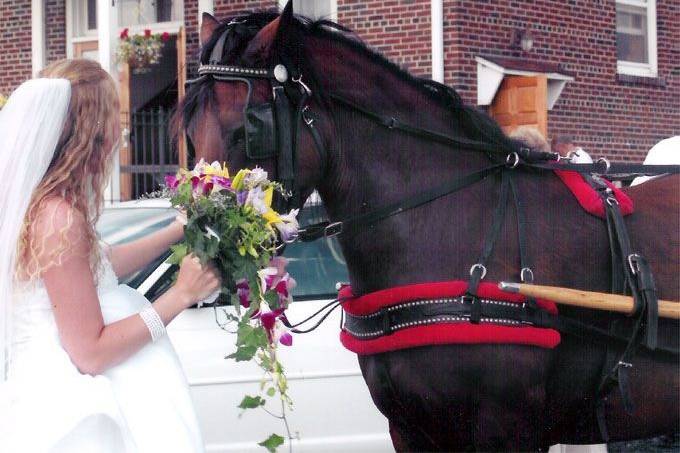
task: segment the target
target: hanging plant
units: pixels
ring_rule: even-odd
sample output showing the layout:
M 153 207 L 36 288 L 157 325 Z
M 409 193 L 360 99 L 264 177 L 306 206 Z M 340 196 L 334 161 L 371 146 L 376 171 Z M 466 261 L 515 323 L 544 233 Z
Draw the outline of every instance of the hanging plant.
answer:
M 117 61 L 120 63 L 128 63 L 135 73 L 147 72 L 150 70 L 149 66 L 160 62 L 162 46 L 164 42 L 168 41 L 170 36 L 167 32 L 154 34 L 148 29 L 144 30 L 144 34 L 129 35 L 129 29 L 125 28 L 120 34 L 120 40 L 117 51 Z

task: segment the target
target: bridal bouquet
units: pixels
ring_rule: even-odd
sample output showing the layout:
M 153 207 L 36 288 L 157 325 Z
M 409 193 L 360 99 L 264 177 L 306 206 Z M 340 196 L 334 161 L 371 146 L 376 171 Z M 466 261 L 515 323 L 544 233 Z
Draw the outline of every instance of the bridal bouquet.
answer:
M 272 209 L 272 200 L 275 192 L 283 193 L 281 185 L 268 180 L 267 172 L 259 168 L 241 170 L 232 179 L 225 166 L 215 162 L 209 164 L 201 160 L 193 170 L 181 169 L 174 175 L 166 176 L 166 186 L 160 195 L 170 197 L 172 205 L 186 213 L 185 240 L 173 247 L 169 262 L 177 264 L 189 253 L 193 253 L 204 262 L 212 261 L 218 268 L 223 278 L 221 293 L 229 297 L 236 314 L 227 313 L 227 318 L 237 326 L 236 351 L 227 357 L 240 361 L 255 361 L 264 371 L 260 396 L 246 396 L 238 407 L 246 409 L 264 406 L 267 397 L 280 396 L 282 412 L 281 418 L 285 419 L 285 410 L 293 405 L 287 394 L 287 382 L 276 352 L 278 344 L 292 345 L 292 337 L 283 324 L 286 309 L 292 300 L 291 291 L 295 286 L 295 280 L 285 271 L 286 259 L 275 256 L 277 239 L 288 241 L 298 234 L 297 209 L 281 215 Z M 283 437 L 274 434 L 260 444 L 271 451 L 283 443 Z

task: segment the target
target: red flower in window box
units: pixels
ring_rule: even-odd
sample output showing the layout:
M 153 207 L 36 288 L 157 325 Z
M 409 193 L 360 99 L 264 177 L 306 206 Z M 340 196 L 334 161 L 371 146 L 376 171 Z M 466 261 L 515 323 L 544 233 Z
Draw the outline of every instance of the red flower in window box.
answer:
M 120 39 L 124 40 L 129 38 L 129 30 L 130 29 L 126 28 L 122 30 L 120 34 Z
M 144 37 L 146 38 L 150 38 L 151 36 L 151 30 L 149 29 L 145 29 L 144 32 Z
M 164 42 L 167 42 L 170 38 L 170 34 L 167 32 L 163 32 L 161 36 L 161 40 Z

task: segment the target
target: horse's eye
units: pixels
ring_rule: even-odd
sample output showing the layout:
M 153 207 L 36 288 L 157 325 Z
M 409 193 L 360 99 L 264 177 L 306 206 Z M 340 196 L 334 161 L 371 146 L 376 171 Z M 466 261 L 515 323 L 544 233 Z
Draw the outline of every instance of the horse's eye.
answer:
M 244 128 L 243 126 L 236 129 L 230 134 L 229 143 L 230 147 L 237 145 L 245 140 L 245 126 Z

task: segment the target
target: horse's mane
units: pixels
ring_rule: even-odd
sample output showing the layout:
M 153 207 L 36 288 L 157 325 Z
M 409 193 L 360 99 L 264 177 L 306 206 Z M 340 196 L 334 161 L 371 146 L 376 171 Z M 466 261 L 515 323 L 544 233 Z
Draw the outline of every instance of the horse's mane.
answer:
M 415 76 L 389 60 L 377 51 L 367 46 L 355 33 L 339 24 L 325 19 L 315 21 L 300 15 L 295 15 L 294 24 L 302 36 L 310 36 L 333 41 L 350 49 L 395 75 L 404 82 L 415 88 L 443 107 L 459 112 L 462 127 L 470 138 L 495 144 L 504 149 L 514 149 L 517 143 L 506 136 L 496 122 L 483 112 L 473 106 L 467 105 L 453 88 L 432 80 Z M 200 50 L 200 62 L 206 64 L 217 41 L 227 28 L 232 27 L 226 39 L 220 64 L 237 65 L 248 44 L 261 29 L 279 16 L 279 12 L 275 10 L 237 13 L 220 24 Z M 190 127 L 191 119 L 199 105 L 209 105 L 214 101 L 213 78 L 207 77 L 197 81 L 187 90 L 185 98 L 178 107 L 182 127 Z M 305 81 L 312 86 L 314 95 L 324 102 L 328 101 L 322 90 L 314 89 L 319 76 L 313 67 L 304 67 Z

